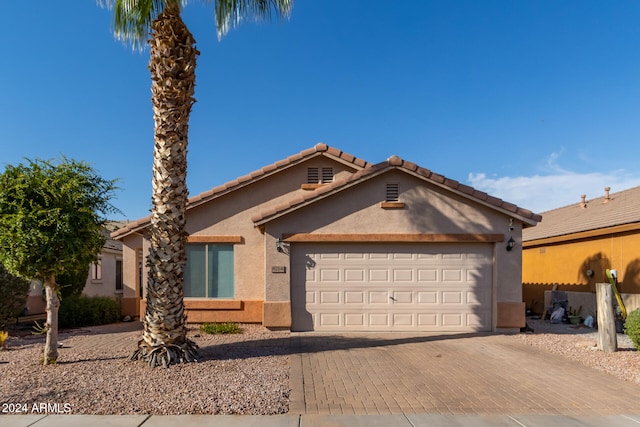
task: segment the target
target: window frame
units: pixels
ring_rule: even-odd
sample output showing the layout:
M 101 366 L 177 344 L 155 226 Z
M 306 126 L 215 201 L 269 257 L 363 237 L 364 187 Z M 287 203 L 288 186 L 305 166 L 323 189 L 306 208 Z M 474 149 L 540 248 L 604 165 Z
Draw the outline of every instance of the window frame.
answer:
M 209 300 L 224 299 L 234 299 L 236 294 L 235 271 L 235 246 L 233 243 L 221 242 L 190 242 L 186 244 L 187 260 L 184 269 L 184 299 L 205 299 Z M 192 258 L 190 259 L 190 248 L 199 248 L 204 249 L 204 255 L 201 261 L 204 268 L 204 272 L 198 271 L 197 277 L 193 279 L 201 282 L 192 285 L 190 269 L 190 264 L 196 261 Z M 187 295 L 187 292 L 192 293 L 197 293 L 202 289 L 205 295 Z M 223 268 L 215 269 L 215 264 L 219 265 L 220 261 L 225 263 Z M 213 255 L 209 256 L 211 251 L 213 251 Z M 231 292 L 226 292 L 230 288 Z

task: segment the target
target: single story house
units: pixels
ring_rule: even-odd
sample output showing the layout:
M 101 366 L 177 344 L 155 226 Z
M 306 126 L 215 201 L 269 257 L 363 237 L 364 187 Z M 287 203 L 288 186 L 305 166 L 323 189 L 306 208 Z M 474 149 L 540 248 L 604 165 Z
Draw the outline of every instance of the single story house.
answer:
M 588 200 L 586 195 L 582 195 L 579 202 L 542 213 L 543 221 L 536 227 L 528 228 L 523 231 L 523 300 L 537 312 L 544 312 L 544 293 L 555 287 L 560 291 L 569 292 L 569 299 L 575 299 L 574 308 L 584 305 L 583 315 L 595 311 L 595 296 L 590 297 L 590 303 L 582 296 L 573 295 L 574 292 L 595 294 L 595 283 L 607 283 L 606 269 L 617 269 L 618 288 L 625 296 L 627 308 L 637 308 L 640 304 L 640 232 L 640 186 L 610 194 L 610 187 L 606 187 L 601 196 Z
M 375 165 L 321 142 L 315 146 L 189 199 L 186 216 L 188 238 L 184 290 L 184 300 L 189 322 L 221 321 L 256 322 L 270 328 L 285 328 L 297 331 L 488 331 L 519 328 L 526 324 L 521 283 L 521 229 L 533 226 L 541 219 L 538 215 L 394 156 Z M 151 218 L 144 217 L 111 234 L 123 244 L 124 304 L 133 316 L 144 312 L 145 257 L 149 247 L 148 232 Z
M 122 242 L 110 238 L 110 233 L 126 224 L 124 221 L 109 221 L 103 231 L 103 234 L 106 240 L 97 261 L 88 266 L 88 275 L 82 294 L 89 296 L 106 296 L 117 300 L 123 295 L 123 283 L 122 268 L 123 264 L 122 251 Z M 26 306 L 28 313 L 33 314 L 38 314 L 45 313 L 46 309 L 46 303 L 41 282 L 34 279 L 27 299 Z

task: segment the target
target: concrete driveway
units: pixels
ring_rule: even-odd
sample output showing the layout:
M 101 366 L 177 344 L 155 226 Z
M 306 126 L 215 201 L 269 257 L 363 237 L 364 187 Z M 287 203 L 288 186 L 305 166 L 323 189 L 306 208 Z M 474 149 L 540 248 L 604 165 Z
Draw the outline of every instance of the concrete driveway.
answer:
M 591 416 L 626 415 L 640 415 L 640 385 L 624 381 L 567 359 L 521 343 L 509 336 L 488 334 L 435 335 L 386 333 L 345 334 L 292 333 L 291 375 L 292 387 L 290 413 L 343 415 L 362 414 L 495 414 Z

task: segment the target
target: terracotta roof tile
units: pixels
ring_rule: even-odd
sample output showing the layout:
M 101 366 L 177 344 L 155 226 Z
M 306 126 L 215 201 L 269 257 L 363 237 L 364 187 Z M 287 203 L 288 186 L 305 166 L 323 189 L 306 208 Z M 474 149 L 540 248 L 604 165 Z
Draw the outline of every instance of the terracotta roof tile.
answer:
M 461 184 L 458 186 L 458 190 L 464 193 L 469 195 L 473 195 L 474 189 L 467 185 Z
M 506 210 L 512 212 L 517 212 L 518 208 L 517 206 L 511 203 L 505 202 L 503 200 L 501 207 Z
M 451 179 L 446 178 L 444 182 L 444 184 L 452 188 L 456 189 L 458 188 L 460 184 L 458 181 Z
M 483 201 L 487 200 L 488 196 L 488 194 L 484 192 L 477 190 L 474 189 L 472 196 L 476 198 Z
M 541 213 L 543 219 L 541 223 L 535 227 L 523 231 L 523 241 L 528 241 L 572 234 L 615 226 L 640 222 L 640 186 L 615 193 L 611 193 L 609 202 L 605 203 L 605 196 L 600 197 L 587 201 L 585 208 L 581 207 L 581 202 L 576 203 Z
M 328 153 L 333 155 L 337 157 L 341 157 L 342 152 L 341 151 L 337 149 L 332 147 L 328 147 L 327 151 Z
M 356 169 L 367 168 L 370 164 L 364 160 L 322 143 L 318 143 L 312 147 L 295 154 L 255 171 L 213 188 L 190 198 L 188 204 L 187 209 L 198 205 L 218 196 L 234 190 L 240 186 L 247 184 L 276 172 L 281 169 L 322 153 L 339 158 L 354 165 Z M 116 238 L 120 238 L 125 236 L 149 225 L 150 221 L 150 216 L 131 222 L 126 226 L 112 233 L 112 237 Z
M 351 155 L 322 143 L 318 143 L 313 147 L 274 163 L 261 169 L 190 198 L 187 209 L 234 190 L 243 185 L 259 179 L 302 160 L 320 153 L 325 153 L 362 168 L 348 177 L 320 187 L 315 190 L 299 195 L 278 206 L 263 211 L 251 218 L 256 224 L 266 222 L 289 211 L 323 196 L 337 191 L 362 179 L 367 179 L 390 168 L 399 168 L 417 174 L 426 179 L 499 209 L 519 215 L 529 225 L 533 225 L 541 220 L 541 216 L 521 208 L 468 186 L 421 167 L 414 163 L 405 161 L 397 156 L 391 156 L 387 161 L 372 165 Z M 150 216 L 133 222 L 112 234 L 113 238 L 120 238 L 130 233 L 135 232 L 149 225 Z
M 258 225 L 285 214 L 301 205 L 311 202 L 329 193 L 337 192 L 349 185 L 371 177 L 390 168 L 403 169 L 412 172 L 418 171 L 423 178 L 445 186 L 499 209 L 516 214 L 525 220 L 526 225 L 534 225 L 541 220 L 540 216 L 528 210 L 520 208 L 513 204 L 461 184 L 457 181 L 429 171 L 410 162 L 406 162 L 397 156 L 392 156 L 386 161 L 370 166 L 355 173 L 349 177 L 318 188 L 297 198 L 292 202 L 286 202 L 268 211 L 253 217 L 252 220 Z
M 356 158 L 353 163 L 357 166 L 360 167 L 366 167 L 367 163 L 367 162 L 361 159 L 357 158 Z
M 445 181 L 445 177 L 439 174 L 434 173 L 432 172 L 429 177 L 432 180 L 438 183 L 444 183 Z

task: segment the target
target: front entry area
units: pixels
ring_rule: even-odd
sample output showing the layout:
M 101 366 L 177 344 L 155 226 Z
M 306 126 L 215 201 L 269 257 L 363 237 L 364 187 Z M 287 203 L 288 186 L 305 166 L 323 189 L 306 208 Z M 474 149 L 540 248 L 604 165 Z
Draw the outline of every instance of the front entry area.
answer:
M 485 243 L 294 243 L 291 248 L 291 273 L 292 331 L 412 331 L 435 332 L 469 332 L 490 331 L 492 315 L 493 245 Z

